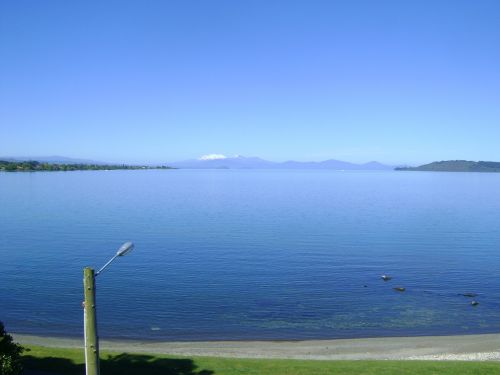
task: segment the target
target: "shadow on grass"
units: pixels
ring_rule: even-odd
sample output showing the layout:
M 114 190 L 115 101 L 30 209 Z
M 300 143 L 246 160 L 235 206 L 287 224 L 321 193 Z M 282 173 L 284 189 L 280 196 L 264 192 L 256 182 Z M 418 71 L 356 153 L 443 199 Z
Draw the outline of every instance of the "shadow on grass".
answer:
M 146 375 L 211 375 L 215 373 L 210 370 L 198 370 L 197 367 L 191 359 L 160 358 L 148 355 L 132 354 L 123 353 L 118 355 L 111 355 L 101 359 L 101 373 L 108 375 Z M 47 357 L 42 358 L 25 355 L 23 359 L 25 369 L 32 370 L 42 371 L 55 374 L 68 375 L 81 375 L 85 373 L 85 368 L 83 364 L 77 364 L 70 360 L 65 358 Z

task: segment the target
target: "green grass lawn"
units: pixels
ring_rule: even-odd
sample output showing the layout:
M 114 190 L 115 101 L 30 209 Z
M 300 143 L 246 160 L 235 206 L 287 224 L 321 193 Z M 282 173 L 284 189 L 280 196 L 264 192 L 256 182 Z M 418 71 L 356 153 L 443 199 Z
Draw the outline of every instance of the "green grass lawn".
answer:
M 500 374 L 500 362 L 447 362 L 425 361 L 322 361 L 310 360 L 244 359 L 200 357 L 184 357 L 165 355 L 156 355 L 108 352 L 101 352 L 101 371 L 103 375 L 215 375 L 244 374 L 275 375 L 280 374 L 293 375 L 312 374 L 316 375 L 327 374 L 392 374 L 396 375 L 413 374 Z M 25 346 L 28 350 L 23 355 L 25 368 L 52 372 L 60 374 L 84 374 L 84 358 L 82 350 L 72 349 L 60 349 L 32 346 Z

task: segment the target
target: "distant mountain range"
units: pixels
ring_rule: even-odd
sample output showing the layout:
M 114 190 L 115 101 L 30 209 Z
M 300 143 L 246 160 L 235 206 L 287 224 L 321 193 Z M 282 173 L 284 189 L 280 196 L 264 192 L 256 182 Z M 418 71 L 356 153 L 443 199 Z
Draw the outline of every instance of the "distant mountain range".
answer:
M 92 164 L 97 165 L 114 164 L 112 163 L 107 163 L 99 161 L 84 159 L 73 158 L 61 156 L 31 156 L 9 157 L 10 156 L 2 157 L 0 155 L 0 160 L 12 162 L 37 161 L 42 163 L 57 164 Z
M 427 164 L 416 167 L 399 167 L 395 170 L 402 171 L 429 171 L 452 172 L 500 172 L 500 162 L 481 161 L 475 162 L 476 161 L 458 160 L 452 160 L 448 161 L 440 161 Z
M 297 161 L 275 162 L 256 157 L 247 157 L 239 155 L 232 157 L 228 157 L 219 154 L 203 155 L 198 159 L 192 159 L 183 161 L 166 163 L 164 164 L 174 168 L 189 169 L 319 169 L 342 170 L 393 170 L 394 166 L 385 165 L 375 161 L 359 164 L 332 159 L 316 162 L 301 162 Z M 28 161 L 37 161 L 42 163 L 57 164 L 80 164 L 109 165 L 122 164 L 120 163 L 110 163 L 86 159 L 73 158 L 62 156 L 55 156 L 7 157 L 0 157 L 0 160 L 17 162 Z
M 343 170 L 391 170 L 395 167 L 382 164 L 375 161 L 361 164 L 357 164 L 333 159 L 317 162 L 302 162 L 296 161 L 274 162 L 255 157 L 246 157 L 242 156 L 226 157 L 222 155 L 207 155 L 198 159 L 194 159 L 177 162 L 166 163 L 168 165 L 176 168 L 193 169 L 320 169 Z
M 438 161 L 416 167 L 399 166 L 395 168 L 394 166 L 387 165 L 374 161 L 359 164 L 332 159 L 315 162 L 305 162 L 295 161 L 275 162 L 256 157 L 246 157 L 240 155 L 229 157 L 219 154 L 202 155 L 199 159 L 192 159 L 183 161 L 164 163 L 170 167 L 185 169 L 314 169 L 337 170 L 384 170 L 411 171 L 431 171 L 454 172 L 500 172 L 500 162 L 456 160 Z M 111 163 L 86 159 L 74 158 L 62 156 L 26 156 L 14 157 L 8 156 L 0 157 L 1 161 L 14 162 L 37 161 L 41 163 L 70 165 L 73 164 L 96 165 L 121 165 L 125 163 Z M 126 164 L 132 167 L 136 164 Z

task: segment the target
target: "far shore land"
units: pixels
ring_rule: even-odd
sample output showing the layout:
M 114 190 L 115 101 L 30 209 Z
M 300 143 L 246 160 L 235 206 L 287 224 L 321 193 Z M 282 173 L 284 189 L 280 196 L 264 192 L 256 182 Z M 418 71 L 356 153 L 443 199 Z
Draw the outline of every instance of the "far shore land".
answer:
M 300 341 L 215 341 L 193 342 L 164 342 L 132 340 L 100 340 L 100 348 L 103 350 L 119 352 L 164 354 L 184 356 L 206 356 L 211 357 L 279 359 L 342 360 L 464 360 L 469 361 L 500 360 L 500 334 L 482 334 L 476 335 L 401 337 L 368 338 L 360 339 L 310 340 Z M 22 334 L 13 334 L 15 340 L 22 345 L 26 345 L 65 348 L 81 348 L 83 339 L 47 337 Z

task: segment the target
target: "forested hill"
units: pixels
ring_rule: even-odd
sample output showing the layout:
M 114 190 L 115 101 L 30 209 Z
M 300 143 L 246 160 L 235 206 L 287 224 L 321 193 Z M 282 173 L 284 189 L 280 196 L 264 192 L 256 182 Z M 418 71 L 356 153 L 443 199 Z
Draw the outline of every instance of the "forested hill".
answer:
M 435 162 L 423 165 L 416 167 L 399 167 L 395 170 L 402 171 L 430 171 L 453 172 L 500 172 L 500 162 L 480 161 L 476 162 L 472 161 L 460 160 L 453 160 L 449 161 L 443 161 Z

